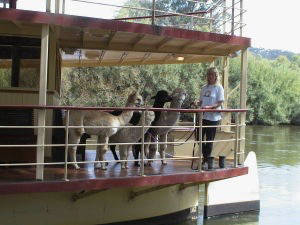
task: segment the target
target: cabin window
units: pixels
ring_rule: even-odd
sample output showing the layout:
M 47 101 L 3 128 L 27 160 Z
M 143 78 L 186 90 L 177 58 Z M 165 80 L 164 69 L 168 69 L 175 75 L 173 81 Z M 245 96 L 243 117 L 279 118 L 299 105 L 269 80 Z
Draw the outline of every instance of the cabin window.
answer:
M 0 88 L 6 88 L 11 87 L 11 68 L 7 68 L 3 67 L 0 66 Z M 4 60 L 0 59 L 0 65 L 5 64 Z
M 20 87 L 23 88 L 38 88 L 39 84 L 39 78 L 40 56 L 40 39 L 18 37 L 14 37 L 0 36 L 0 88 Z
M 19 87 L 28 88 L 35 88 L 35 89 L 39 87 L 39 68 L 29 68 L 23 67 L 21 66 L 20 70 Z M 22 62 L 22 60 L 20 61 Z M 22 63 L 20 64 L 22 65 Z

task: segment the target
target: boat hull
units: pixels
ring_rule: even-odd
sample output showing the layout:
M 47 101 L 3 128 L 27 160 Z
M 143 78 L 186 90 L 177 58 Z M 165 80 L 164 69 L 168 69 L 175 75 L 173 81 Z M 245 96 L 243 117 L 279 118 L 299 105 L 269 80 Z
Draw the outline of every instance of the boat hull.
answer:
M 1 205 L 0 207 L 1 223 L 8 225 L 23 224 L 38 225 L 42 224 L 61 225 L 88 225 L 118 223 L 122 222 L 131 221 L 130 223 L 148 220 L 156 221 L 154 220 L 162 221 L 166 224 L 171 221 L 176 222 L 181 221 L 190 217 L 192 212 L 196 213 L 198 204 L 199 194 L 199 185 L 196 184 L 182 189 L 179 184 L 161 188 L 159 185 L 156 191 L 154 187 L 130 188 L 116 188 L 107 190 L 103 190 L 82 196 L 74 202 L 74 192 L 59 192 L 35 193 L 4 195 L 0 196 Z M 132 193 L 141 193 L 142 189 L 146 192 L 133 197 Z M 177 219 L 173 220 L 175 215 L 177 215 Z

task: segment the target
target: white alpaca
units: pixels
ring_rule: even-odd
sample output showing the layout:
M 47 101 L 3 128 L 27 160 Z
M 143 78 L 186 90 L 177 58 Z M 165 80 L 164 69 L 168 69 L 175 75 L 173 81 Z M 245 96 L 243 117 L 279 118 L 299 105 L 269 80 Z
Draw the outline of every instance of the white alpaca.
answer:
M 98 145 L 96 152 L 96 157 L 95 161 L 104 161 L 104 155 L 109 147 L 107 146 L 110 136 L 111 136 L 118 132 L 120 126 L 123 126 L 129 122 L 133 114 L 133 111 L 123 111 L 121 115 L 115 116 L 107 112 L 92 110 L 71 110 L 70 113 L 70 119 L 69 126 L 114 126 L 114 128 L 70 128 L 69 135 L 69 144 L 78 144 L 81 136 L 84 132 L 90 135 L 98 135 L 97 143 L 103 143 L 106 145 Z M 129 95 L 126 105 L 126 107 L 130 107 L 139 106 L 144 103 L 142 97 L 135 92 L 134 92 Z M 69 149 L 71 161 L 76 169 L 80 169 L 76 161 L 76 154 L 77 146 L 70 146 Z M 106 163 L 96 163 L 94 168 L 99 168 L 106 169 Z
M 121 129 L 115 134 L 109 138 L 109 142 L 112 143 L 124 143 L 128 142 L 129 143 L 133 143 L 138 142 L 141 138 L 147 131 L 149 128 L 145 127 L 144 129 L 144 133 L 142 135 L 142 127 L 137 127 L 139 128 L 123 128 Z M 120 159 L 123 160 L 127 160 L 129 151 L 132 147 L 132 145 L 119 145 Z M 145 114 L 145 121 L 144 126 L 149 126 L 153 120 L 154 120 L 155 116 L 154 112 L 150 111 L 146 111 Z M 128 162 L 121 162 L 121 169 L 128 168 L 127 163 Z M 141 117 L 137 126 L 142 126 L 142 117 Z M 132 126 L 133 125 L 129 123 L 128 125 Z

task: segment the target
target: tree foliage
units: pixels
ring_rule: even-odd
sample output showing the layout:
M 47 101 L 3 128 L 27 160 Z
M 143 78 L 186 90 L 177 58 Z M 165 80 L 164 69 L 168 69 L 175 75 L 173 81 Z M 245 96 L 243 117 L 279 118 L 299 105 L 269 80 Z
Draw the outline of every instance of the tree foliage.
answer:
M 275 60 L 270 60 L 264 59 L 250 55 L 248 67 L 248 94 L 247 105 L 250 110 L 248 114 L 248 122 L 256 124 L 268 124 L 289 123 L 292 118 L 299 109 L 300 97 L 300 67 L 295 65 L 284 56 L 280 56 Z M 237 58 L 230 61 L 230 82 L 233 87 L 238 84 L 240 73 L 240 59 Z M 234 107 L 238 107 L 238 97 L 236 94 L 235 97 L 231 99 L 230 104 Z

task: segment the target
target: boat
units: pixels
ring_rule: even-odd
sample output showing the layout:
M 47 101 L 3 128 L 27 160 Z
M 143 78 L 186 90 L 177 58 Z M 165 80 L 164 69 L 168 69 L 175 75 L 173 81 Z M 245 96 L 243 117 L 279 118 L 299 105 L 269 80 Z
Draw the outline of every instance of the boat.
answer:
M 195 17 L 201 14 L 211 22 L 216 10 L 222 8 L 221 13 L 231 12 L 231 18 L 222 25 L 218 34 L 216 30 L 202 31 L 157 25 L 155 20 L 163 15 L 156 12 L 153 0 L 152 16 L 146 16 L 141 19 L 150 19 L 150 25 L 130 21 L 138 18 L 105 19 L 74 15 L 65 11 L 65 4 L 70 1 L 43 1 L 46 8 L 38 12 L 19 8 L 17 0 L 0 1 L 0 71 L 10 75 L 8 85 L 0 88 L 0 202 L 0 216 L 1 224 L 49 224 L 53 225 L 66 224 L 78 225 L 113 224 L 163 224 L 176 223 L 197 217 L 200 185 L 206 185 L 205 217 L 259 209 L 258 181 L 256 173 L 255 154 L 244 162 L 245 140 L 247 62 L 247 50 L 251 45 L 251 39 L 242 36 L 242 13 L 238 16 L 234 15 L 237 2 L 228 8 L 225 1 L 219 1 L 203 11 L 190 13 L 185 16 Z M 74 110 L 129 110 L 123 107 L 83 107 L 59 105 L 62 67 L 84 67 L 146 65 L 157 64 L 210 63 L 220 62 L 222 67 L 222 82 L 227 100 L 228 95 L 228 68 L 229 58 L 239 52 L 241 56 L 240 109 L 226 109 L 227 101 L 221 112 L 235 115 L 235 124 L 229 119 L 223 121 L 219 134 L 224 143 L 231 142 L 224 153 L 221 142 L 218 152 L 213 153 L 216 159 L 223 154 L 229 159 L 225 168 L 217 168 L 210 170 L 201 170 L 201 149 L 202 139 L 193 136 L 183 147 L 189 153 L 179 154 L 180 148 L 168 148 L 167 166 L 161 166 L 159 158 L 155 160 L 152 167 L 144 167 L 145 157 L 141 158 L 141 167 L 137 168 L 132 165 L 133 159 L 129 160 L 129 170 L 123 170 L 114 161 L 111 154 L 107 154 L 109 165 L 106 171 L 93 169 L 96 142 L 88 140 L 78 156 L 84 158 L 79 163 L 81 170 L 74 170 L 68 158 L 68 142 L 61 143 L 57 140 L 68 138 L 68 122 L 64 125 L 62 115 L 58 112 Z M 168 138 L 168 144 L 175 142 L 180 143 L 176 138 L 194 132 L 199 125 L 178 123 Z M 171 109 L 183 113 L 198 114 L 200 118 L 206 110 L 194 109 Z M 26 86 L 32 73 L 37 75 L 38 79 L 33 79 L 36 86 Z M 160 109 L 140 107 L 141 111 L 151 110 L 172 111 L 168 108 Z M 86 7 L 100 3 L 80 1 Z M 179 16 L 183 13 L 167 13 L 164 17 Z M 224 25 L 232 24 L 228 34 Z M 254 189 L 245 188 L 250 182 Z M 240 35 L 235 35 L 236 29 L 240 30 Z M 244 11 L 240 0 L 240 12 Z

